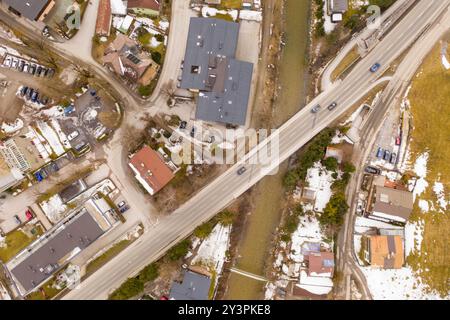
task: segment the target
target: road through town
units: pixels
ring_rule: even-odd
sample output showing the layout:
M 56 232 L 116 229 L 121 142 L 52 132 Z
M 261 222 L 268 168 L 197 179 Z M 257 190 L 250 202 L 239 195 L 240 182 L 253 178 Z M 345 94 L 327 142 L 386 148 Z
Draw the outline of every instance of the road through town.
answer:
M 305 108 L 280 127 L 278 131 L 249 152 L 246 157 L 201 191 L 169 216 L 161 219 L 157 225 L 149 230 L 136 242 L 122 252 L 79 286 L 64 297 L 66 299 L 105 299 L 111 291 L 119 286 L 126 278 L 134 275 L 146 265 L 162 256 L 173 244 L 189 235 L 198 225 L 207 220 L 277 167 L 280 161 L 284 161 L 324 128 L 337 119 L 372 88 L 377 85 L 376 80 L 389 65 L 406 49 L 417 40 L 425 28 L 431 24 L 449 5 L 450 0 L 421 0 L 376 47 L 359 63 L 345 79 L 317 97 Z M 245 164 L 247 171 L 241 175 L 237 175 L 237 169 L 244 165 L 244 159 L 252 163 L 257 162 L 258 155 L 268 146 L 279 149 L 279 158 L 274 154 L 269 164 Z M 382 67 L 378 73 L 369 73 L 369 67 L 378 61 Z M 339 104 L 331 113 L 325 107 L 335 100 Z M 313 114 L 309 111 L 316 104 L 323 106 L 319 113 Z

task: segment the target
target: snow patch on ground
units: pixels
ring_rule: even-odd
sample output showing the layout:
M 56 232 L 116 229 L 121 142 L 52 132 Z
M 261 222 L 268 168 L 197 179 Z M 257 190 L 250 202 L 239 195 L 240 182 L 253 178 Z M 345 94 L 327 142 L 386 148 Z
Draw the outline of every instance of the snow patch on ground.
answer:
M 444 191 L 444 187 L 443 183 L 439 182 L 435 182 L 433 188 L 433 190 L 437 198 L 437 201 L 439 205 L 444 211 L 447 210 L 448 200 L 446 200 L 446 196 Z
M 422 212 L 425 213 L 429 212 L 429 205 L 428 201 L 420 199 L 418 204 Z
M 415 173 L 419 178 L 416 183 L 416 185 L 413 192 L 414 198 L 414 202 L 416 198 L 416 197 L 421 195 L 426 189 L 428 187 L 428 183 L 425 179 L 427 175 L 427 165 L 429 157 L 429 153 L 425 152 L 419 156 L 414 164 L 414 169 L 413 169 Z
M 405 226 L 405 255 L 406 257 L 416 252 L 420 252 L 421 245 L 423 238 L 424 224 L 425 223 L 421 220 L 417 222 L 408 222 Z
M 379 269 L 374 269 L 369 267 L 361 268 L 361 269 L 365 276 L 371 293 L 375 300 L 432 300 L 443 299 L 436 293 L 426 293 L 427 287 L 422 283 L 420 279 L 416 278 L 412 270 L 406 267 L 399 269 L 391 269 L 387 270 Z
M 306 182 L 310 188 L 316 190 L 316 198 L 314 206 L 314 211 L 322 212 L 325 207 L 329 201 L 332 195 L 331 185 L 334 181 L 332 176 L 332 172 L 327 172 L 320 162 L 316 162 L 312 168 L 308 169 L 306 178 Z
M 56 223 L 64 216 L 62 215 L 67 209 L 67 207 L 63 202 L 61 198 L 58 194 L 55 194 L 46 201 L 44 201 L 39 204 L 44 212 L 48 218 L 52 223 Z
M 210 235 L 201 243 L 196 255 L 191 262 L 192 265 L 200 263 L 209 267 L 213 267 L 217 274 L 221 274 L 224 263 L 226 259 L 226 251 L 228 250 L 229 242 L 229 238 L 231 230 L 231 226 L 224 226 L 218 223 L 214 228 Z

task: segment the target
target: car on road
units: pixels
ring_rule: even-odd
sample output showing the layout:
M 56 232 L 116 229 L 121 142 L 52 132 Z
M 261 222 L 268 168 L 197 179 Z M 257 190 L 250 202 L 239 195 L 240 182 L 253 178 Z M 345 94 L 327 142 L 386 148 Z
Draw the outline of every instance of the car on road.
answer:
M 379 70 L 380 66 L 381 67 L 380 63 L 376 62 L 378 63 L 375 63 L 375 64 L 371 66 L 370 71 L 370 72 L 374 73 Z
M 365 170 L 367 173 L 376 174 L 380 174 L 381 172 L 381 170 L 372 166 L 367 166 L 365 169 Z
M 16 223 L 20 225 L 22 222 L 20 218 L 19 219 L 18 215 L 14 215 L 14 216 Z
M 242 166 L 244 167 L 239 168 L 239 170 L 237 172 L 238 175 L 241 175 L 247 170 L 246 167 Z
M 387 150 L 385 150 L 383 158 L 383 160 L 388 161 L 389 161 L 391 156 L 391 152 Z
M 76 138 L 79 134 L 80 133 L 76 130 L 74 131 L 67 136 L 68 140 L 70 141 Z
M 336 102 L 333 102 L 326 108 L 331 111 L 332 110 L 335 108 L 336 108 L 337 104 Z
M 181 121 L 180 124 L 179 128 L 181 129 L 185 129 L 187 126 L 187 122 L 185 121 Z
M 390 158 L 390 162 L 391 164 L 395 164 L 397 159 L 397 157 L 396 153 L 392 153 L 391 157 Z
M 315 105 L 317 106 L 314 106 L 311 110 L 312 113 L 316 113 L 320 110 L 321 106 L 319 105 Z
M 380 147 L 379 147 L 376 154 L 376 157 L 380 159 L 384 156 L 383 155 L 384 150 Z

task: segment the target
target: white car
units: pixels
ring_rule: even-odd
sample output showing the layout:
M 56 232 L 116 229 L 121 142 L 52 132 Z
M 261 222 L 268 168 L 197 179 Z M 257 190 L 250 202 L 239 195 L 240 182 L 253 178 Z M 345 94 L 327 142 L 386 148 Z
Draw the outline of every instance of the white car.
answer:
M 23 69 L 24 70 L 22 71 L 27 73 L 29 69 L 30 65 L 27 63 L 26 62 Z
M 12 63 L 11 68 L 17 68 L 19 63 L 19 60 L 17 59 L 13 59 Z
M 79 132 L 77 131 L 73 131 L 72 133 L 67 136 L 68 140 L 70 141 L 76 138 L 79 134 Z
M 4 66 L 9 67 L 11 66 L 12 59 L 10 58 L 12 57 L 9 57 L 5 59 L 3 63 Z

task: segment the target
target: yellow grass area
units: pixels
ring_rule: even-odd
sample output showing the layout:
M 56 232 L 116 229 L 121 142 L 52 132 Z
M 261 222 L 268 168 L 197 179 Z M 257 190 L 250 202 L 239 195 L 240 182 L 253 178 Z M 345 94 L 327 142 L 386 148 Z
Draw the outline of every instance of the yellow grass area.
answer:
M 356 62 L 360 57 L 357 46 L 355 46 L 344 58 L 338 65 L 334 71 L 332 72 L 331 77 L 332 81 L 334 81 L 338 79 L 342 74 Z
M 43 230 L 40 226 L 34 227 L 34 235 L 31 237 L 24 232 L 20 229 L 17 229 L 7 234 L 5 239 L 6 245 L 0 248 L 0 260 L 5 263 L 15 256 L 18 253 L 25 248 L 35 240 L 39 236 L 43 234 Z
M 222 0 L 220 5 L 219 8 L 228 9 L 241 9 L 242 7 L 243 0 Z
M 418 76 L 413 82 L 409 97 L 411 104 L 412 121 L 413 127 L 411 149 L 413 161 L 425 151 L 429 151 L 428 171 L 426 179 L 429 184 L 428 189 L 419 198 L 433 202 L 428 213 L 422 213 L 416 202 L 411 220 L 423 220 L 425 224 L 422 243 L 420 252 L 410 255 L 406 260 L 418 273 L 431 290 L 436 290 L 444 297 L 449 294 L 450 264 L 450 211 L 441 209 L 437 202 L 437 197 L 432 189 L 435 181 L 439 181 L 444 184 L 444 191 L 448 198 L 450 188 L 450 70 L 445 70 L 441 62 L 440 52 L 442 47 L 438 43 L 424 62 Z

